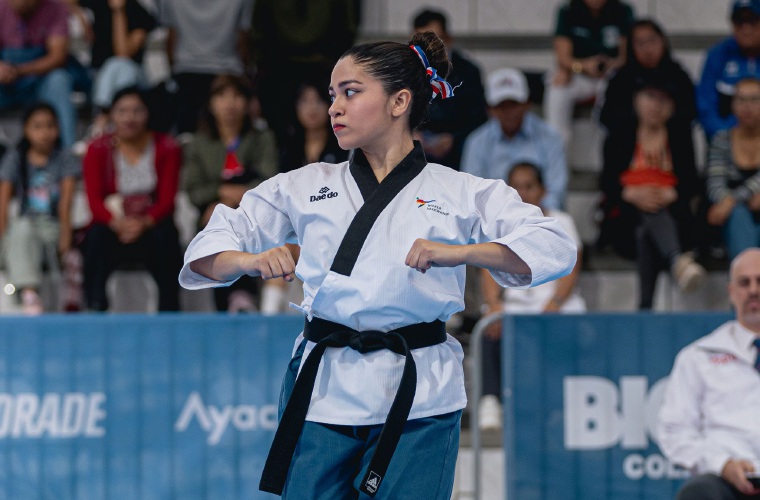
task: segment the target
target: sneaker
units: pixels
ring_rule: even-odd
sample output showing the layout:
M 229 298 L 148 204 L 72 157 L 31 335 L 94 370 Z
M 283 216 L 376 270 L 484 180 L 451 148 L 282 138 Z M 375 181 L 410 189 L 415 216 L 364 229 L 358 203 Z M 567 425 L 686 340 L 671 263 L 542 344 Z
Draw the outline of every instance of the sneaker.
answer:
M 688 252 L 680 255 L 676 258 L 672 266 L 672 273 L 678 285 L 683 292 L 691 292 L 699 288 L 706 278 L 706 269 L 695 261 L 692 254 Z
M 228 299 L 228 313 L 252 312 L 256 312 L 257 309 L 252 294 L 244 290 L 236 290 L 231 292 Z
M 480 399 L 478 411 L 479 413 L 479 426 L 481 430 L 500 430 L 502 427 L 502 407 L 497 397 L 493 395 L 485 395 Z
M 42 314 L 44 311 L 41 299 L 37 292 L 31 289 L 24 289 L 21 294 L 22 310 L 25 315 L 34 316 Z

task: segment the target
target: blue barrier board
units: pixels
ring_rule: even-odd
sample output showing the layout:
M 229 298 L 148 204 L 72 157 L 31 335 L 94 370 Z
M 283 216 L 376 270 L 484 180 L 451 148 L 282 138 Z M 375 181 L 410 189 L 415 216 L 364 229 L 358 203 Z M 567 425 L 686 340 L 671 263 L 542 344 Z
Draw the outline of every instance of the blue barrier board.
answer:
M 731 318 L 727 313 L 640 314 L 540 315 L 510 316 L 504 320 L 503 355 L 504 448 L 506 453 L 506 478 L 507 498 L 511 500 L 671 500 L 687 473 L 667 462 L 658 449 L 653 434 L 665 384 L 676 355 L 680 349 Z
M 0 499 L 172 499 L 262 499 L 275 497 L 258 491 L 258 481 L 277 423 L 277 408 L 281 383 L 296 337 L 304 324 L 301 316 L 280 316 L 196 314 L 158 315 L 48 315 L 37 318 L 0 318 Z

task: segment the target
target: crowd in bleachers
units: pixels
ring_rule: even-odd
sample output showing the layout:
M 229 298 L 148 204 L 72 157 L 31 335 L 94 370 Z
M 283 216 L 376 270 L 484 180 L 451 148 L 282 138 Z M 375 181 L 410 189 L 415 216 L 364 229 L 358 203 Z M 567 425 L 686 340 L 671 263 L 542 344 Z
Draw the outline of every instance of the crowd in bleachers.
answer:
M 331 66 L 359 35 L 359 0 L 282 1 L 266 0 L 0 0 L 0 115 L 15 117 L 23 133 L 20 141 L 0 145 L 4 153 L 0 167 L 0 267 L 25 313 L 38 314 L 45 309 L 40 291 L 43 269 L 63 267 L 74 278 L 63 281 L 83 291 L 66 293 L 65 310 L 108 311 L 107 279 L 115 269 L 138 266 L 153 275 L 159 290 L 159 311 L 181 310 L 176 277 L 183 249 L 174 219 L 176 193 L 184 192 L 197 212 L 197 229 L 204 227 L 217 203 L 236 207 L 246 191 L 271 176 L 317 161 L 341 162 L 350 154 L 339 148 L 329 125 L 327 91 Z M 685 293 L 700 287 L 705 279 L 704 259 L 724 251 L 729 258 L 760 242 L 760 33 L 760 0 L 736 0 L 728 13 L 733 33 L 708 52 L 700 80 L 695 84 L 671 54 L 666 28 L 649 19 L 638 19 L 631 6 L 619 0 L 570 0 L 557 8 L 554 34 L 555 67 L 545 69 L 543 98 L 537 100 L 520 68 L 501 68 L 487 75 L 454 43 L 443 11 L 425 9 L 410 19 L 409 31 L 435 31 L 450 50 L 456 99 L 434 100 L 428 118 L 416 135 L 430 161 L 480 176 L 514 182 L 523 172 L 542 194 L 536 203 L 551 214 L 564 214 L 570 171 L 566 157 L 575 107 L 592 107 L 593 120 L 604 129 L 603 166 L 599 179 L 601 221 L 597 249 L 609 248 L 636 263 L 639 309 L 652 309 L 658 275 L 665 270 Z M 289 290 L 281 283 L 248 278 L 214 292 L 216 310 L 283 312 Z M 495 291 L 475 272 L 468 272 L 468 300 L 463 329 L 483 313 L 507 308 L 520 297 Z M 159 80 L 146 71 L 146 48 L 156 29 L 163 29 L 170 74 Z M 560 311 L 580 299 L 574 278 L 555 287 L 539 301 L 543 311 Z M 83 228 L 72 224 L 72 201 L 77 188 L 84 191 L 92 218 Z M 698 171 L 692 134 L 699 124 L 709 144 L 705 172 Z

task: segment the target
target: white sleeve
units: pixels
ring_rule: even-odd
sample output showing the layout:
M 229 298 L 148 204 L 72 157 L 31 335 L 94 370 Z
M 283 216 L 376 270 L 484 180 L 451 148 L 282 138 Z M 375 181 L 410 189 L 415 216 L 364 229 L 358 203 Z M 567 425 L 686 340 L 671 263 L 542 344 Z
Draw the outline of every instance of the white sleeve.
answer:
M 529 288 L 564 276 L 571 272 L 577 260 L 577 248 L 556 219 L 544 216 L 538 207 L 522 202 L 514 189 L 501 180 L 481 179 L 475 190 L 473 202 L 480 222 L 474 229 L 471 239 L 476 243 L 495 242 L 507 246 L 519 256 L 531 269 L 531 275 L 522 275 L 491 271 L 492 276 L 503 287 Z
M 190 270 L 189 263 L 204 257 L 228 250 L 242 251 L 256 254 L 287 243 L 297 243 L 296 237 L 281 190 L 287 174 L 280 174 L 264 182 L 244 195 L 239 207 L 235 209 L 219 204 L 215 209 L 206 227 L 192 239 L 185 253 L 184 264 L 179 276 L 180 283 L 184 288 L 195 289 L 228 285 L 235 281 L 219 282 L 202 276 Z
M 698 474 L 709 473 L 720 474 L 724 465 L 731 456 L 728 450 L 721 447 L 720 443 L 711 442 L 706 439 L 702 429 L 703 425 L 700 407 L 704 388 L 698 365 L 698 352 L 688 346 L 676 358 L 667 386 L 664 399 L 659 414 L 657 429 L 658 443 L 661 450 L 669 460 Z

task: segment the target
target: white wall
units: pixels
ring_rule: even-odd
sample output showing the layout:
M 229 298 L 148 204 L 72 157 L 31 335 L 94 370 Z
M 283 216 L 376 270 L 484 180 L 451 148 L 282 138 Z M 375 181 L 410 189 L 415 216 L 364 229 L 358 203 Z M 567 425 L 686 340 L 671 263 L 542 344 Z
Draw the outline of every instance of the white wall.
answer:
M 361 36 L 376 38 L 388 37 L 396 39 L 408 36 L 411 31 L 412 17 L 423 8 L 428 7 L 444 11 L 449 17 L 449 30 L 454 37 L 460 36 L 477 37 L 523 35 L 552 35 L 557 7 L 566 0 L 438 0 L 434 2 L 422 0 L 363 0 L 362 5 L 362 19 Z M 658 21 L 669 35 L 707 35 L 718 36 L 729 33 L 730 27 L 728 17 L 732 0 L 628 0 L 638 17 L 651 17 Z M 527 70 L 547 70 L 552 67 L 553 57 L 551 50 L 540 47 L 523 47 L 500 50 L 496 47 L 465 50 L 485 73 L 503 67 L 512 66 Z M 674 56 L 697 81 L 704 59 L 704 47 L 674 50 Z
M 451 32 L 455 35 L 487 35 L 550 34 L 554 26 L 556 9 L 564 0 L 438 0 L 434 2 L 422 0 L 363 0 L 362 5 L 363 13 L 362 32 L 367 35 L 404 35 L 409 33 L 412 16 L 419 10 L 427 6 L 445 11 L 449 18 Z M 637 16 L 654 17 L 670 34 L 719 34 L 728 30 L 728 13 L 731 0 L 627 0 L 633 7 Z

